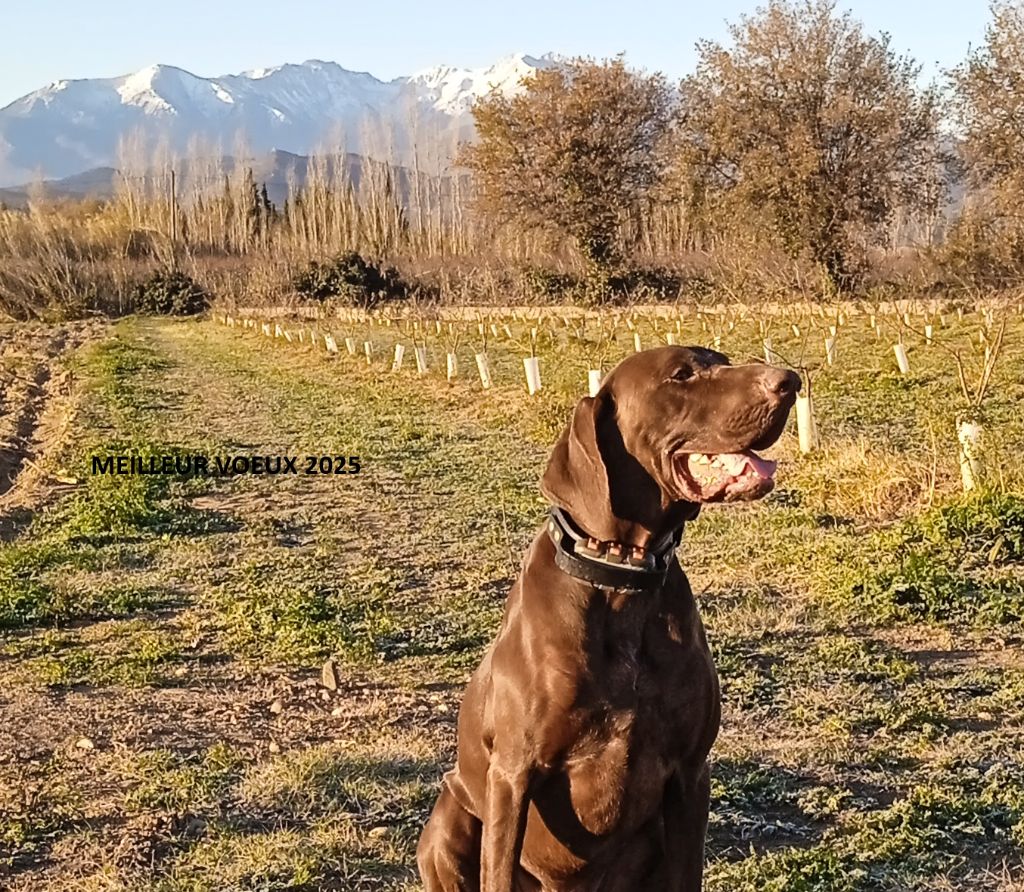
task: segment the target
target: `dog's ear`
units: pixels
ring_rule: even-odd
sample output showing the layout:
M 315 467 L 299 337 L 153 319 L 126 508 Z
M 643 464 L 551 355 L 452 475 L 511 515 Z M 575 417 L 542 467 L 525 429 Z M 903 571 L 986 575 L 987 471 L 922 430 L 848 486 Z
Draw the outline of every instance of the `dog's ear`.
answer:
M 611 503 L 610 470 L 608 464 L 608 448 L 617 431 L 611 397 L 604 391 L 594 397 L 584 397 L 576 406 L 572 419 L 553 449 L 540 485 L 541 491 L 549 501 L 565 510 L 586 532 L 604 541 L 615 540 L 617 529 Z
M 550 502 L 567 511 L 584 531 L 602 541 L 616 541 L 624 536 L 633 541 L 643 541 L 636 528 L 657 535 L 665 523 L 664 505 L 659 485 L 635 457 L 626 448 L 618 422 L 614 400 L 609 391 L 601 390 L 596 397 L 584 397 L 577 405 L 572 419 L 553 449 L 540 485 L 541 491 Z M 671 526 L 696 517 L 700 505 L 680 501 L 673 505 L 668 518 Z

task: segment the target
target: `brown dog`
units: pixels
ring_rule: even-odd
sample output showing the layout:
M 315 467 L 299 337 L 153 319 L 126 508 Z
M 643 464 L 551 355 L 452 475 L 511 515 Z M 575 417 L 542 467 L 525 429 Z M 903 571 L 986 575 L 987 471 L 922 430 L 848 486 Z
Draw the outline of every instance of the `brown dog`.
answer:
M 719 727 L 719 686 L 690 586 L 674 555 L 684 523 L 696 517 L 701 503 L 759 498 L 773 487 L 774 465 L 751 451 L 768 447 L 780 436 L 801 383 L 796 373 L 759 364 L 731 367 L 723 354 L 700 348 L 665 347 L 632 355 L 611 371 L 597 396 L 581 400 L 549 460 L 540 488 L 554 507 L 548 523 L 533 541 L 508 601 L 499 634 L 467 686 L 459 716 L 457 765 L 445 775 L 442 791 L 418 844 L 418 865 L 427 892 L 692 892 L 701 888 L 709 799 L 708 754 Z

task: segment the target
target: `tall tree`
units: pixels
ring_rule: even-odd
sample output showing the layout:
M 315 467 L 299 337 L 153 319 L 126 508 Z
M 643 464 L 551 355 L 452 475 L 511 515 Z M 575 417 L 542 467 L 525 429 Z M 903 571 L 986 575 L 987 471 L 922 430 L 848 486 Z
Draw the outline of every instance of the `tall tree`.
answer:
M 855 239 L 879 230 L 898 206 L 913 209 L 932 191 L 924 188 L 935 176 L 937 115 L 936 92 L 918 87 L 919 68 L 910 58 L 894 53 L 888 35 L 870 36 L 848 13 L 838 13 L 833 0 L 773 0 L 730 28 L 731 46 L 701 40 L 697 71 L 682 82 L 681 158 L 696 209 L 722 216 L 730 212 L 764 221 L 781 244 L 795 257 L 808 257 L 821 266 L 835 287 L 845 289 L 856 283 Z
M 600 63 L 585 59 L 538 71 L 524 81 L 521 93 L 507 97 L 495 91 L 478 101 L 473 110 L 479 140 L 464 147 L 459 159 L 474 175 L 478 208 L 497 222 L 572 240 L 585 260 L 604 267 L 617 260 L 619 225 L 642 202 L 661 178 L 666 166 L 665 139 L 671 123 L 673 95 L 662 75 L 645 75 L 628 69 L 622 57 Z
M 965 61 L 951 72 L 953 85 L 953 111 L 963 139 L 962 154 L 971 185 L 984 191 L 1004 223 L 1016 229 L 1022 228 L 1021 208 L 1024 204 L 1024 3 L 996 0 L 991 6 L 991 20 L 987 28 L 984 42 L 971 53 Z

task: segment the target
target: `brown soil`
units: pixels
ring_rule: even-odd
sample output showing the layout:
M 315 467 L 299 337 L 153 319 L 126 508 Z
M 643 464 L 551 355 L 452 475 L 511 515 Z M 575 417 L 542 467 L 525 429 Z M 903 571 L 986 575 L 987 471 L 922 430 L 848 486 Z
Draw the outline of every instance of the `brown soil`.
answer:
M 74 486 L 75 481 L 57 468 L 53 460 L 74 419 L 75 406 L 72 394 L 72 374 L 63 364 L 64 358 L 84 343 L 102 336 L 108 325 L 97 320 L 52 326 L 0 328 L 0 541 L 11 541 L 40 507 L 58 493 Z

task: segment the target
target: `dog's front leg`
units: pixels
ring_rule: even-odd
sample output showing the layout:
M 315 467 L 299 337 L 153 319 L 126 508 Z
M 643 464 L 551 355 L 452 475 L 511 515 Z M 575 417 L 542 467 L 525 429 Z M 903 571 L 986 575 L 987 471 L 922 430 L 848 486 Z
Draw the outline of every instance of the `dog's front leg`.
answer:
M 492 759 L 487 771 L 481 854 L 481 892 L 513 892 L 519 864 L 528 808 L 528 794 L 530 779 L 529 769 L 524 766 L 505 767 L 498 759 Z
M 665 887 L 668 892 L 701 892 L 704 862 L 704 851 L 708 820 L 710 793 L 710 769 L 706 762 L 695 776 L 684 780 L 677 773 L 667 783 L 663 807 L 665 842 Z

